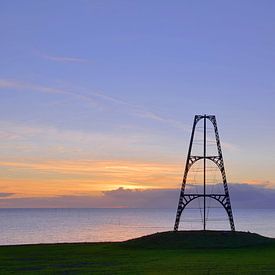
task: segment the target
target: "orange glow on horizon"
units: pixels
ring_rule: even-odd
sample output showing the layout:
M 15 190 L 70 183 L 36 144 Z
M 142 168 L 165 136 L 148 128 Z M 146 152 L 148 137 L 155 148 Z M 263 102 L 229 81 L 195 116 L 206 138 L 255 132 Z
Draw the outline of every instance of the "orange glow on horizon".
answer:
M 141 190 L 150 189 L 179 189 L 181 185 L 183 168 L 182 163 L 171 163 L 140 161 L 114 160 L 78 160 L 74 161 L 62 160 L 54 160 L 36 161 L 31 160 L 27 161 L 4 161 L 0 162 L 0 166 L 2 170 L 2 174 L 0 177 L 0 184 L 1 192 L 13 194 L 11 196 L 2 198 L 50 197 L 65 196 L 101 196 L 103 191 L 108 191 L 117 189 L 121 187 L 125 189 L 137 189 Z M 263 184 L 273 187 L 272 183 L 259 180 L 247 180 L 242 183 L 255 184 Z
M 122 187 L 126 189 L 153 189 L 176 188 L 180 186 L 182 175 L 182 165 L 152 162 L 113 160 L 96 161 L 90 160 L 64 161 L 63 160 L 49 160 L 37 162 L 32 161 L 24 162 L 4 162 L 0 162 L 0 167 L 5 171 L 0 178 L 0 186 L 3 192 L 15 193 L 13 197 L 43 197 L 65 195 L 100 195 L 102 191 L 113 190 Z

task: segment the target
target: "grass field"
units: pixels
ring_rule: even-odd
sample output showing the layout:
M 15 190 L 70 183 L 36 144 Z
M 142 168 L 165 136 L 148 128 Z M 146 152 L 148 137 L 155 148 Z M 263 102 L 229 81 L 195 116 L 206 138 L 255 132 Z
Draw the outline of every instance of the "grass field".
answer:
M 234 234 L 221 232 L 164 232 L 125 242 L 112 243 L 66 244 L 38 245 L 8 246 L 0 246 L 0 274 L 16 273 L 21 274 L 92 274 L 96 273 L 113 274 L 228 274 L 275 274 L 275 240 L 267 238 L 254 234 L 238 232 Z

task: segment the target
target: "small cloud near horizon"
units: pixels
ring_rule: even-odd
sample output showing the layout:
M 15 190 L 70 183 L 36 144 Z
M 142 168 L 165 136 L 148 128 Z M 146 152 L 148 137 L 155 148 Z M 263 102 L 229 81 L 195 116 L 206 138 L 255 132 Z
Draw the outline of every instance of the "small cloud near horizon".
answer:
M 3 198 L 4 196 L 4 198 L 13 196 L 14 195 L 16 194 L 14 193 L 0 192 L 0 198 Z

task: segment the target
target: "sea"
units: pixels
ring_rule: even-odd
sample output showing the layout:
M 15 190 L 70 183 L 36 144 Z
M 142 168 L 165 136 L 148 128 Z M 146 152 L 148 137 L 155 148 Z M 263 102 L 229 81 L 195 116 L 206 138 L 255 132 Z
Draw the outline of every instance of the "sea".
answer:
M 70 209 L 66 208 L 59 209 L 0 209 L 0 245 L 32 244 L 45 243 L 59 243 L 92 242 L 123 241 L 129 239 L 134 238 L 153 233 L 173 230 L 175 218 L 175 209 L 99 209 L 91 208 L 87 209 L 79 208 Z M 275 209 L 234 209 L 234 219 L 236 230 L 257 233 L 266 236 L 275 238 Z M 194 209 L 186 209 L 181 218 L 180 230 L 202 230 L 202 213 Z M 208 230 L 230 230 L 228 219 L 220 209 L 213 209 L 211 215 L 207 213 L 206 224 Z

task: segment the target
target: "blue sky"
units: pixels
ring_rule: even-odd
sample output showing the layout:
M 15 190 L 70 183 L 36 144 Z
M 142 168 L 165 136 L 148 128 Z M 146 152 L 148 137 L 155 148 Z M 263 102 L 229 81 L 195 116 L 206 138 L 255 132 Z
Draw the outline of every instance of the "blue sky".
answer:
M 178 188 L 186 156 L 193 116 L 197 114 L 213 114 L 217 116 L 229 181 L 236 182 L 275 185 L 274 166 L 275 162 L 274 127 L 275 87 L 274 75 L 275 67 L 275 1 L 32 1 L 0 1 L 0 31 L 1 35 L 0 52 L 0 90 L 1 96 L 0 109 L 1 143 L 0 147 L 2 178 L 0 185 L 5 192 L 14 192 L 23 196 L 36 196 L 20 186 L 16 180 L 36 181 L 33 188 L 54 196 L 54 185 L 59 195 L 65 193 L 66 169 L 58 175 L 45 168 L 45 162 L 65 167 L 64 161 L 78 162 L 89 161 L 106 161 L 131 166 L 131 162 L 162 164 L 173 164 L 175 168 L 172 172 L 174 182 L 161 183 L 161 187 Z M 102 190 L 123 187 L 159 188 L 158 182 L 147 185 L 143 182 L 125 183 L 121 177 L 115 184 L 96 187 L 96 181 L 88 188 L 88 178 L 85 186 L 78 187 L 86 194 L 93 190 Z M 50 183 L 39 182 L 39 178 L 53 180 L 53 186 L 49 189 Z M 44 170 L 28 165 L 39 162 Z M 58 180 L 62 179 L 62 186 L 59 191 Z

